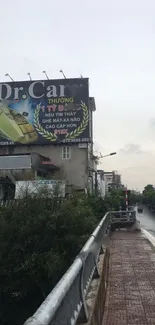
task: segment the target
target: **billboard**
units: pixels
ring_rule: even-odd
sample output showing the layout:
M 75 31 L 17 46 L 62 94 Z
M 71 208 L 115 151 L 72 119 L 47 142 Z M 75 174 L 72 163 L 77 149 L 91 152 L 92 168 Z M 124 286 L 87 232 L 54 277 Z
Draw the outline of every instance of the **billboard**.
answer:
M 28 81 L 16 82 L 0 83 L 0 146 L 7 145 L 27 145 L 34 144 L 39 145 L 57 143 L 72 143 L 89 142 L 89 108 L 88 104 L 89 98 L 88 78 L 78 78 L 76 79 L 67 79 Z

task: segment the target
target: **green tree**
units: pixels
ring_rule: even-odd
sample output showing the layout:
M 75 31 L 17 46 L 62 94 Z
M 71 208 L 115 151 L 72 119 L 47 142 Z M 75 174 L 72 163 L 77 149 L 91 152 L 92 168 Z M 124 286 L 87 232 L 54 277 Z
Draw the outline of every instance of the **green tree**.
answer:
M 98 195 L 88 196 L 88 203 L 91 207 L 95 216 L 99 219 L 103 218 L 104 214 L 108 211 L 118 211 L 120 208 L 120 206 L 124 207 L 125 210 L 125 198 L 122 190 L 113 190 L 108 193 L 107 194 L 104 199 Z
M 127 208 L 126 207 L 125 200 L 125 196 L 124 191 L 120 190 L 113 190 L 109 192 L 105 199 L 105 203 L 107 204 L 107 210 L 111 210 L 116 211 L 120 210 L 120 206 L 123 209 Z
M 145 187 L 143 191 L 143 203 L 148 205 L 148 206 L 151 210 L 155 211 L 155 189 L 153 185 L 149 184 L 146 186 Z
M 86 195 L 74 196 L 69 199 L 63 199 L 58 196 L 51 197 L 46 189 L 43 191 L 38 191 L 34 196 L 27 193 L 19 200 L 5 207 L 0 207 L 0 239 L 0 261 L 1 265 L 0 272 L 0 283 L 1 281 L 0 293 L 1 303 L 0 324 L 5 325 L 21 325 L 37 308 L 68 268 L 96 226 L 98 222 L 108 210 L 118 210 L 123 198 L 121 192 L 117 191 L 113 191 L 107 195 L 104 200 L 98 196 L 91 197 Z
M 16 205 L 1 208 L 0 229 L 0 260 L 1 264 L 0 273 L 1 289 L 0 287 L 1 299 L 1 316 L 0 324 L 14 325 L 22 324 L 27 317 L 35 311 L 35 310 L 44 299 L 70 265 L 77 254 L 97 224 L 97 221 L 90 206 L 83 200 L 74 197 L 71 201 L 65 200 L 60 204 L 57 199 L 38 197 L 31 198 L 27 196 Z
M 143 198 L 141 193 L 134 191 L 131 190 L 130 192 L 129 199 L 130 205 L 135 205 L 137 203 L 142 203 L 142 198 Z

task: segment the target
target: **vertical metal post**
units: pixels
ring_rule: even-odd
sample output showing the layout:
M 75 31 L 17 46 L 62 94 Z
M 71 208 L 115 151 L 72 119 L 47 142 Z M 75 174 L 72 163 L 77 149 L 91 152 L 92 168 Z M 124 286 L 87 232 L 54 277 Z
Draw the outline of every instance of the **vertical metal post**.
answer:
M 125 195 L 126 207 L 126 211 L 128 211 L 128 191 L 126 187 L 125 191 Z
M 125 190 L 125 194 L 126 208 L 127 213 L 128 211 L 128 193 L 127 186 Z M 130 220 L 130 216 L 128 212 L 127 214 L 127 220 L 129 223 Z
M 34 176 L 35 180 L 37 180 L 37 171 L 35 169 Z
M 97 171 L 95 171 L 95 194 L 97 194 L 98 190 L 98 186 L 97 175 Z
M 85 324 L 88 320 L 88 311 L 85 297 L 84 290 L 84 286 L 83 279 L 85 266 L 85 262 L 81 261 L 83 262 L 83 266 L 81 271 L 80 284 L 80 290 L 82 305 L 79 316 L 78 317 L 78 322 L 83 323 L 81 322 L 85 322 Z

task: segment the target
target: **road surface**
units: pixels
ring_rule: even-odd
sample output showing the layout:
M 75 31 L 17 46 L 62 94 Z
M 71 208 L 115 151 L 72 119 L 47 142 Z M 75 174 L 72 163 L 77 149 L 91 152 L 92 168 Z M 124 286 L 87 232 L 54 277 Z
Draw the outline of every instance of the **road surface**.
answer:
M 138 213 L 137 211 L 137 218 L 140 222 L 141 226 L 141 228 L 143 228 L 149 232 L 154 236 L 155 236 L 155 213 L 153 213 L 150 211 L 149 211 L 147 207 L 142 207 L 144 208 L 143 213 Z

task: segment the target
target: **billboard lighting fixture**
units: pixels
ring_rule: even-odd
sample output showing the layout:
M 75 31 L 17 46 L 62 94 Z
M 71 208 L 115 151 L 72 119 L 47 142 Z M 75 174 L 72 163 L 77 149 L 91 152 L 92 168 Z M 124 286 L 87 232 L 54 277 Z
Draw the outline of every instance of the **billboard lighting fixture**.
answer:
M 13 78 L 7 73 L 6 72 L 5 76 L 8 76 L 12 82 L 14 82 Z
M 47 79 L 48 81 L 49 79 L 49 78 L 45 70 L 43 70 L 42 73 L 44 73 Z
M 82 78 L 84 78 L 81 73 L 77 70 L 76 70 L 80 76 L 80 78 L 84 79 Z
M 27 75 L 28 75 L 30 80 L 32 81 L 31 75 L 28 71 Z
M 63 76 L 66 80 L 66 77 L 62 69 L 58 71 L 63 75 Z

